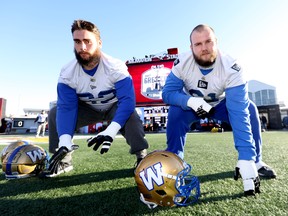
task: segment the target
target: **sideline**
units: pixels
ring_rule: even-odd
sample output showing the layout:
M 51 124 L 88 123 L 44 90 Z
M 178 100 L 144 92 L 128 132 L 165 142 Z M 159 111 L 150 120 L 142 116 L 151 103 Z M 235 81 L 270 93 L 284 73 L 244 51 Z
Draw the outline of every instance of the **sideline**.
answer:
M 8 134 L 10 135 L 4 134 L 0 134 L 0 146 L 3 145 L 8 145 L 13 142 L 20 140 L 26 141 L 32 144 L 48 144 L 48 136 L 46 135 L 43 137 L 35 137 L 35 135 L 33 134 Z M 97 134 L 76 134 L 73 139 L 87 139 L 91 137 L 91 136 L 95 136 Z M 116 138 L 123 138 L 123 136 L 121 135 L 116 135 Z

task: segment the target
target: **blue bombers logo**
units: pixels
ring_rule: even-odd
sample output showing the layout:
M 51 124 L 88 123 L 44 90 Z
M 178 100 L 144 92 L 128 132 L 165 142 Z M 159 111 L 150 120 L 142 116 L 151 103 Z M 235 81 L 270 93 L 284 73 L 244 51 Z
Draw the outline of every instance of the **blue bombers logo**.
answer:
M 26 155 L 30 158 L 33 163 L 36 163 L 38 159 L 39 160 L 42 160 L 43 156 L 43 154 L 41 150 L 39 149 L 37 150 L 35 150 L 26 152 Z
M 142 181 L 146 188 L 150 191 L 154 189 L 154 184 L 156 184 L 158 186 L 160 186 L 164 184 L 164 179 L 162 173 L 162 169 L 161 171 L 162 166 L 160 162 L 157 163 L 151 166 L 146 169 L 141 171 L 139 174 Z

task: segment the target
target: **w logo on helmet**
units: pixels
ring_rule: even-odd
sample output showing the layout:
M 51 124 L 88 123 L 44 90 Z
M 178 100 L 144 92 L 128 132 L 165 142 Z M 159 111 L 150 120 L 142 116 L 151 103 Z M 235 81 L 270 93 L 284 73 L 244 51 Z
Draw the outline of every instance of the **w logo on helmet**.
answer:
M 161 171 L 162 166 L 160 162 L 151 166 L 146 169 L 145 169 L 140 172 L 139 173 L 141 179 L 146 188 L 150 191 L 154 189 L 154 183 L 158 186 L 163 185 L 164 183 L 164 179 L 162 175 L 162 169 Z
M 38 150 L 34 150 L 26 152 L 26 153 L 33 163 L 36 163 L 37 162 L 37 158 L 39 162 L 40 161 L 43 159 L 43 151 L 42 153 L 41 149 L 36 149 Z
M 26 143 L 28 144 L 24 145 L 17 146 L 3 158 L 2 167 L 3 172 L 5 172 L 6 179 L 11 179 L 24 178 L 37 175 L 38 173 L 44 169 L 48 158 L 48 154 L 42 147 L 35 145 Z M 11 143 L 9 146 L 12 145 Z
M 134 172 L 134 176 L 140 195 L 140 200 L 151 209 L 155 208 L 157 205 L 162 206 L 186 206 L 197 201 L 200 196 L 200 183 L 197 177 L 190 174 L 192 167 L 184 161 L 177 155 L 168 151 L 156 150 L 150 153 L 139 163 Z

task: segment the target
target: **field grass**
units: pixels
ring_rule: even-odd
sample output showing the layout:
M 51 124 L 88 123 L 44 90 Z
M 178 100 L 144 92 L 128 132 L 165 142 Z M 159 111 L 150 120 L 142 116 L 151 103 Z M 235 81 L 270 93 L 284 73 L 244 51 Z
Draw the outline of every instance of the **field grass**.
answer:
M 117 138 L 108 153 L 103 155 L 88 148 L 84 139 L 78 139 L 74 141 L 81 146 L 73 155 L 74 163 L 74 170 L 70 172 L 51 179 L 44 179 L 32 178 L 6 181 L 4 175 L 0 175 L 0 216 L 27 215 L 75 215 L 79 216 L 102 215 L 222 215 L 288 215 L 288 168 L 287 164 L 288 140 L 288 131 L 269 132 L 263 133 L 263 155 L 264 161 L 275 169 L 278 175 L 277 179 L 261 180 L 261 193 L 254 197 L 243 197 L 242 180 L 235 181 L 232 176 L 237 160 L 237 154 L 234 146 L 231 132 L 219 133 L 194 133 L 188 134 L 185 156 L 185 160 L 193 166 L 192 173 L 200 178 L 201 186 L 201 198 L 197 203 L 187 207 L 161 207 L 151 210 L 140 201 L 133 175 L 134 157 L 128 153 L 129 149 L 123 138 Z M 165 149 L 165 134 L 146 134 L 150 145 L 149 151 L 160 149 Z M 40 144 L 48 150 L 48 143 Z M 1 144 L 0 151 L 5 147 Z

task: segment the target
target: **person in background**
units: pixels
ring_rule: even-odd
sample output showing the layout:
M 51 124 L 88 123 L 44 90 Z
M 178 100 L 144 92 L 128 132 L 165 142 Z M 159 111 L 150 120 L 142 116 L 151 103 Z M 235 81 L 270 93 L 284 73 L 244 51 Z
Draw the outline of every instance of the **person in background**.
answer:
M 110 124 L 101 132 L 87 140 L 88 147 L 92 147 L 95 151 L 99 150 L 101 154 L 108 152 L 117 133 L 120 132 L 125 138 L 127 143 L 130 147 L 130 153 L 136 155 L 136 165 L 146 156 L 148 145 L 140 118 L 135 110 L 136 103 L 133 82 L 125 63 L 102 52 L 102 41 L 100 37 L 100 33 L 96 25 L 88 21 L 82 20 L 75 20 L 72 25 L 71 32 L 73 37 L 75 58 L 69 63 L 62 68 L 59 78 L 57 88 L 58 99 L 57 106 L 51 109 L 49 115 L 49 150 L 53 155 L 50 160 L 50 165 L 46 177 L 53 177 L 65 172 L 69 172 L 73 169 L 72 160 L 72 151 L 78 148 L 73 143 L 74 130 L 81 127 L 99 122 L 110 122 Z
M 266 131 L 267 129 L 267 119 L 264 114 L 262 114 L 261 119 L 263 126 L 263 130 Z
M 36 137 L 39 137 L 40 133 L 42 132 L 41 136 L 44 137 L 45 133 L 46 126 L 47 122 L 48 118 L 47 120 L 48 116 L 47 114 L 43 109 L 40 114 L 39 113 L 34 121 L 36 123 L 37 121 L 37 126 Z
M 167 150 L 175 153 L 184 159 L 184 149 L 186 141 L 186 134 L 189 130 L 190 124 L 204 118 L 211 118 L 227 122 L 231 125 L 233 133 L 235 147 L 238 152 L 238 160 L 235 171 L 235 180 L 241 175 L 243 181 L 244 191 L 245 195 L 253 195 L 260 192 L 260 180 L 259 176 L 270 178 L 275 178 L 276 174 L 274 170 L 262 161 L 262 144 L 261 129 L 257 107 L 248 97 L 247 81 L 243 78 L 243 70 L 239 63 L 232 57 L 221 52 L 217 47 L 217 40 L 213 29 L 207 25 L 200 24 L 193 29 L 190 35 L 190 51 L 179 55 L 175 61 L 171 72 L 168 76 L 162 92 L 163 101 L 170 106 L 166 133 L 167 137 Z
M 6 125 L 5 134 L 9 135 L 11 133 L 12 127 L 12 122 L 13 120 L 12 119 L 8 119 L 6 122 Z

